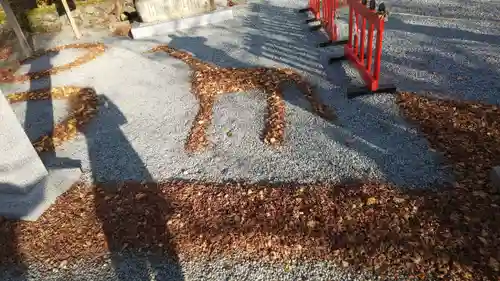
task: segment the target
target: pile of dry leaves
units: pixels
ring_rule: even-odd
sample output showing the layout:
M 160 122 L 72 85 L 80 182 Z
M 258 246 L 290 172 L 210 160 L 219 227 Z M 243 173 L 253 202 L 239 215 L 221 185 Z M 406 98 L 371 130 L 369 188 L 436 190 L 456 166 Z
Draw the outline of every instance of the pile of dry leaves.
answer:
M 197 258 L 230 255 L 246 259 L 287 260 L 295 258 L 306 259 L 329 259 L 352 269 L 362 269 L 386 276 L 411 275 L 408 279 L 475 280 L 497 280 L 500 276 L 500 192 L 488 184 L 488 173 L 492 165 L 500 165 L 500 108 L 496 106 L 436 100 L 408 93 L 400 93 L 399 103 L 405 115 L 420 126 L 434 148 L 443 152 L 455 170 L 458 183 L 454 186 L 416 191 L 402 190 L 384 183 L 363 183 L 344 186 L 333 186 L 326 184 L 304 185 L 287 184 L 275 185 L 234 183 L 218 184 L 177 181 L 154 184 L 133 183 L 100 185 L 96 187 L 76 186 L 59 199 L 37 222 L 14 222 L 5 220 L 0 223 L 0 254 L 0 262 L 39 261 L 56 266 L 73 262 L 79 259 L 91 259 L 108 252 L 116 252 L 128 249 Z
M 75 137 L 78 130 L 83 128 L 97 112 L 98 102 L 96 92 L 90 88 L 83 88 L 71 86 L 65 86 L 61 87 L 49 88 L 10 94 L 6 97 L 10 103 L 16 103 L 28 101 L 45 100 L 55 99 L 54 100 L 68 99 L 70 106 L 69 114 L 63 121 L 55 125 L 51 134 L 43 135 L 32 144 L 37 152 L 42 152 L 52 150 L 66 141 Z M 83 43 L 79 44 L 72 44 L 60 46 L 38 53 L 19 62 L 21 64 L 48 54 L 60 52 L 61 50 L 73 48 L 80 49 L 88 49 L 87 53 L 77 58 L 72 62 L 40 71 L 32 72 L 16 76 L 12 72 L 8 71 L 0 72 L 0 82 L 22 82 L 47 77 L 83 64 L 92 60 L 104 52 L 106 48 L 104 44 L 98 43 Z
M 98 102 L 96 91 L 90 88 L 83 88 L 71 86 L 64 86 L 62 87 L 48 88 L 31 91 L 20 92 L 7 95 L 7 98 L 10 103 L 17 103 L 26 101 L 47 100 L 58 100 L 67 99 L 70 105 L 70 109 L 67 117 L 61 122 L 55 125 L 51 134 L 43 135 L 32 144 L 37 152 L 50 151 L 64 142 L 74 138 L 79 130 L 80 130 L 97 114 Z
M 203 61 L 184 51 L 175 49 L 166 45 L 159 45 L 148 52 L 165 52 L 173 57 L 183 61 L 193 69 L 191 90 L 198 99 L 200 106 L 187 139 L 185 147 L 186 151 L 191 152 L 200 151 L 209 145 L 207 130 L 212 123 L 213 107 L 218 98 L 225 94 L 244 92 L 248 92 L 252 90 L 262 90 L 267 96 L 268 111 L 266 119 L 266 127 L 263 134 L 263 140 L 267 145 L 278 146 L 282 144 L 284 140 L 285 118 L 285 104 L 281 87 L 287 82 L 294 82 L 311 105 L 313 112 L 327 120 L 334 121 L 337 116 L 322 102 L 310 83 L 293 69 L 260 67 L 248 68 L 225 68 Z
M 44 56 L 50 53 L 57 53 L 65 49 L 86 49 L 88 52 L 69 63 L 59 66 L 55 66 L 45 70 L 25 73 L 27 74 L 16 75 L 9 71 L 0 71 L 0 83 L 12 83 L 23 82 L 31 80 L 35 80 L 40 78 L 47 77 L 83 64 L 92 60 L 103 53 L 106 48 L 104 44 L 100 43 L 76 43 L 56 47 L 39 52 L 19 62 L 21 65 L 29 61 Z

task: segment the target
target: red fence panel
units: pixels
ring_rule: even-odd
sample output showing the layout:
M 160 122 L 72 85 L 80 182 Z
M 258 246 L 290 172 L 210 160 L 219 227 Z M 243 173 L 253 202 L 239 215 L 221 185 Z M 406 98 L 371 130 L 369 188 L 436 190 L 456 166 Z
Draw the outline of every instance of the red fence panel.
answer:
M 338 40 L 338 30 L 335 24 L 335 19 L 337 10 L 347 4 L 346 0 L 309 0 L 308 7 L 299 11 L 300 12 L 312 11 L 313 17 L 305 21 L 308 23 L 316 21 L 320 21 L 321 24 L 311 28 L 312 31 L 317 30 L 323 27 L 328 35 L 330 42 L 320 44 L 321 48 L 330 45 L 334 41 Z
M 311 11 L 313 15 L 313 18 L 306 20 L 306 24 L 307 23 L 320 20 L 320 10 L 321 0 L 309 0 L 308 7 L 304 9 L 299 10 L 300 13 L 305 13 L 303 12 Z
M 335 23 L 336 14 L 338 9 L 348 4 L 347 3 L 346 0 L 325 0 L 325 4 L 323 12 L 323 26 L 331 41 L 335 41 L 339 39 L 338 29 Z
M 314 19 L 319 20 L 320 20 L 320 8 L 321 0 L 309 0 L 309 6 L 313 15 Z
M 389 85 L 379 86 L 384 27 L 385 18 L 375 11 L 375 2 L 372 0 L 369 9 L 366 5 L 366 0 L 363 5 L 359 0 L 347 0 L 349 7 L 349 25 L 348 40 L 344 47 L 344 56 L 336 58 L 332 58 L 330 62 L 344 59 L 348 59 L 358 71 L 365 83 L 366 87 L 361 91 L 354 91 L 350 94 L 355 96 L 367 93 L 380 92 L 392 92 L 396 90 L 395 86 Z M 373 45 L 375 45 L 375 50 L 373 50 Z M 368 34 L 365 33 L 368 29 Z

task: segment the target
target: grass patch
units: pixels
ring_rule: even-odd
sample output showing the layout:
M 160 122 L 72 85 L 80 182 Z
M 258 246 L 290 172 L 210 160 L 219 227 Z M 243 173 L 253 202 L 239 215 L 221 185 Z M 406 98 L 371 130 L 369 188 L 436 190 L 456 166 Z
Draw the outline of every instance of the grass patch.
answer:
M 56 6 L 54 5 L 44 5 L 46 6 L 41 6 L 34 9 L 32 9 L 26 12 L 26 16 L 30 17 L 40 15 L 46 14 L 47 13 L 56 12 Z M 75 2 L 77 7 L 80 7 L 104 2 L 104 0 L 76 0 Z
M 30 19 L 30 21 L 35 17 L 45 14 L 49 13 L 53 13 L 57 11 L 55 5 L 45 5 L 29 10 L 24 13 L 26 17 Z M 95 4 L 102 3 L 105 1 L 103 0 L 76 0 L 75 2 L 77 7 L 81 7 Z M 5 13 L 1 7 L 0 8 L 0 24 L 2 24 L 6 23 L 6 17 Z M 22 24 L 22 20 L 20 20 L 20 24 Z M 18 14 L 18 19 L 20 18 Z

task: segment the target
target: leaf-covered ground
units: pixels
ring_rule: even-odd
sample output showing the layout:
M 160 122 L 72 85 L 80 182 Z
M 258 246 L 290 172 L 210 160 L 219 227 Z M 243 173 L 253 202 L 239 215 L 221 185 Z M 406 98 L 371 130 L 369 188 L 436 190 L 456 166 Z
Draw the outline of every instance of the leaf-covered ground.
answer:
M 229 255 L 247 259 L 284 260 L 295 258 L 334 260 L 340 265 L 354 269 L 363 269 L 394 277 L 399 274 L 410 274 L 414 279 L 438 278 L 444 280 L 497 280 L 500 276 L 500 191 L 489 185 L 488 174 L 492 166 L 500 165 L 500 110 L 499 106 L 438 100 L 409 93 L 400 93 L 398 102 L 404 115 L 418 126 L 432 144 L 432 148 L 442 152 L 454 169 L 457 183 L 453 186 L 422 190 L 405 190 L 383 183 L 360 183 L 343 186 L 332 186 L 327 184 L 299 185 L 288 183 L 277 185 L 234 183 L 219 184 L 179 181 L 156 183 L 130 183 L 89 186 L 77 185 L 63 196 L 36 222 L 15 222 L 6 220 L 0 221 L 0 263 L 38 261 L 57 266 L 81 259 L 92 259 L 110 252 L 129 250 L 179 255 L 184 258 Z

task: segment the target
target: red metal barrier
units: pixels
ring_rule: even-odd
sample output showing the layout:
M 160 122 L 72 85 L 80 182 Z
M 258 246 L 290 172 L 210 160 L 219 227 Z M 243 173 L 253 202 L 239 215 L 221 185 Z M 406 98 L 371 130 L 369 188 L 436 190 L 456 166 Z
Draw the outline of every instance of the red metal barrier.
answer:
M 320 8 L 321 0 L 309 0 L 309 5 L 311 9 L 312 14 L 313 12 L 313 17 L 317 20 L 321 19 L 320 18 Z
M 346 0 L 325 0 L 323 10 L 323 16 L 322 20 L 323 27 L 328 35 L 329 41 L 325 43 L 320 44 L 320 47 L 325 47 L 338 40 L 339 35 L 337 31 L 337 26 L 335 23 L 336 14 L 338 9 L 348 4 Z M 313 29 L 319 29 L 318 27 Z
M 311 28 L 311 31 L 319 30 L 322 26 L 327 33 L 329 41 L 319 44 L 319 47 L 324 47 L 332 45 L 343 44 L 347 43 L 345 41 L 337 42 L 339 36 L 338 32 L 338 28 L 335 22 L 336 15 L 338 9 L 346 5 L 347 4 L 346 0 L 323 0 L 322 11 L 321 24 Z
M 303 13 L 309 11 L 313 14 L 313 18 L 306 20 L 306 24 L 307 23 L 320 20 L 320 14 L 321 0 L 309 0 L 309 3 L 307 8 L 299 10 L 299 12 Z
M 365 94 L 381 92 L 393 92 L 397 89 L 392 85 L 379 85 L 382 48 L 385 18 L 380 14 L 385 14 L 385 5 L 382 3 L 379 7 L 379 12 L 375 11 L 375 0 L 370 0 L 370 8 L 366 7 L 366 0 L 362 3 L 358 0 L 347 0 L 349 7 L 349 33 L 347 43 L 344 47 L 344 56 L 329 59 L 331 63 L 337 61 L 346 59 L 350 61 L 359 72 L 367 87 L 350 89 L 348 92 L 348 97 L 353 97 Z M 375 52 L 373 52 L 373 45 L 375 45 Z M 368 29 L 368 34 L 365 33 Z

